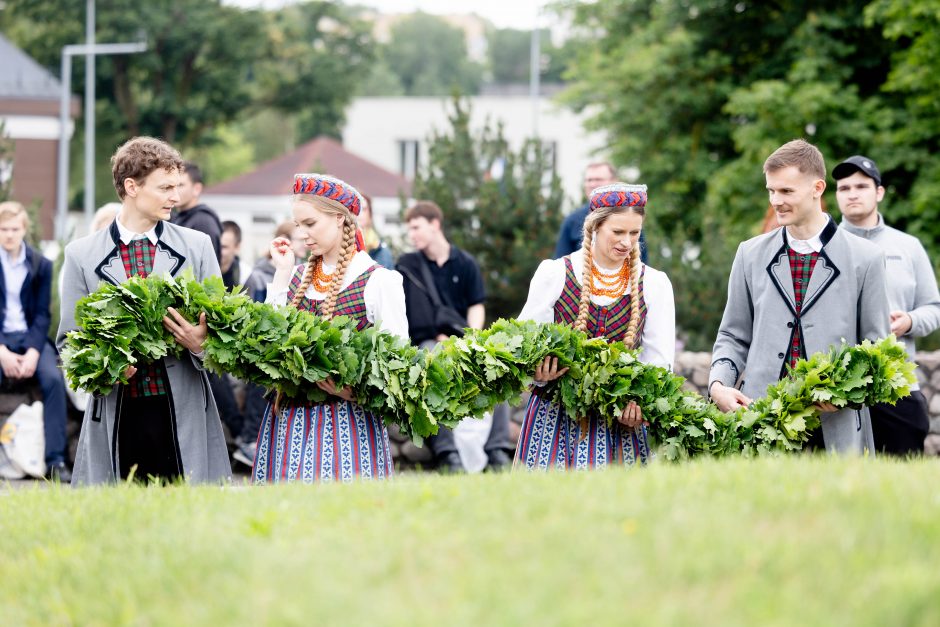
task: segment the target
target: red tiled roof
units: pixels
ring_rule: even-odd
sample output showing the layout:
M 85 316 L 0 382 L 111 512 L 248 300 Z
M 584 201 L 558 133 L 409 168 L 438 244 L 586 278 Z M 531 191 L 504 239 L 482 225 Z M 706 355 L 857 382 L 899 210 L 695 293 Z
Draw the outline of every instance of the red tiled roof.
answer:
M 406 196 L 410 195 L 411 185 L 410 181 L 344 149 L 340 143 L 330 137 L 320 136 L 302 145 L 293 151 L 262 164 L 255 170 L 211 186 L 205 190 L 204 194 L 253 195 L 271 195 L 290 194 L 295 173 L 314 172 L 328 174 L 348 182 L 364 193 L 374 197 L 397 197 L 402 191 Z

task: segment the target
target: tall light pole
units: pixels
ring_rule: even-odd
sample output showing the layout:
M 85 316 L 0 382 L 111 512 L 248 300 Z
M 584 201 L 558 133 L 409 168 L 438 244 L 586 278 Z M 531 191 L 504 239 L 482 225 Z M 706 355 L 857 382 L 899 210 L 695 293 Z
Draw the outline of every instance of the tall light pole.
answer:
M 532 134 L 533 138 L 538 138 L 539 134 L 539 97 L 540 75 L 540 55 L 539 0 L 535 0 L 535 15 L 531 37 L 530 52 L 530 96 L 532 107 Z
M 125 43 L 117 44 L 68 45 L 62 48 L 61 71 L 60 126 L 57 166 L 57 186 L 55 238 L 63 241 L 66 236 L 68 172 L 69 168 L 69 104 L 71 93 L 71 58 L 75 56 L 88 55 L 127 54 L 143 52 L 147 49 L 146 43 Z M 87 179 L 90 171 L 93 182 L 93 167 L 89 169 L 94 160 L 94 128 L 93 121 L 89 135 L 86 127 L 86 183 L 85 212 L 86 222 L 89 222 L 94 210 L 93 197 L 89 205 Z M 94 106 L 93 100 L 90 104 L 86 102 L 86 120 Z M 86 76 L 86 82 L 93 82 L 94 76 Z M 90 95 L 86 88 L 86 98 Z M 94 97 L 93 87 L 90 96 Z M 89 155 L 89 143 L 92 147 Z
M 85 165 L 84 170 L 85 178 L 84 201 L 84 209 L 87 224 L 94 212 L 95 192 L 94 170 L 95 154 L 95 54 L 88 54 L 85 58 Z M 86 46 L 93 48 L 95 41 L 95 0 L 86 0 Z

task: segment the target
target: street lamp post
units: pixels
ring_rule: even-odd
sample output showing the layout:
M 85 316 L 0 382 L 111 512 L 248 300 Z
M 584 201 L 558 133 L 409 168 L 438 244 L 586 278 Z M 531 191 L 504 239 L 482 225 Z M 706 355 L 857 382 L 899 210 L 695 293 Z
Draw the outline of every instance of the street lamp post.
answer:
M 69 103 L 71 92 L 71 60 L 73 56 L 90 55 L 129 54 L 144 52 L 147 48 L 146 43 L 136 43 L 69 45 L 63 47 L 61 63 L 60 133 L 58 150 L 57 169 L 56 223 L 55 236 L 57 240 L 64 240 L 66 236 L 68 172 L 69 166 L 69 135 L 68 131 L 69 115 Z M 93 138 L 86 135 L 86 161 L 93 162 Z M 89 224 L 93 208 L 85 198 L 85 217 Z M 86 76 L 86 81 L 94 81 L 94 76 Z M 86 108 L 95 106 L 93 102 L 86 104 Z M 90 158 L 88 148 L 89 142 L 92 146 Z M 90 165 L 86 162 L 86 177 Z M 92 126 L 91 135 L 95 134 Z M 90 113 L 86 110 L 86 117 Z

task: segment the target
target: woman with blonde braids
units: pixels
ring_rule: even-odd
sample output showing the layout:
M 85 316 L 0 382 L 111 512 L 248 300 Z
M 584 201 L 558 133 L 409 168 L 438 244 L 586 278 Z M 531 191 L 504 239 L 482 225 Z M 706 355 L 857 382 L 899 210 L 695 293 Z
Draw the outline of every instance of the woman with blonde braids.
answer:
M 401 274 L 378 265 L 363 249 L 363 241 L 356 220 L 362 205 L 362 197 L 356 189 L 341 180 L 319 174 L 296 174 L 294 182 L 293 218 L 301 231 L 310 254 L 306 264 L 295 265 L 295 256 L 288 238 L 276 238 L 271 245 L 271 257 L 276 269 L 266 302 L 281 306 L 291 306 L 326 317 L 345 315 L 357 321 L 359 330 L 371 325 L 405 338 L 408 330 Z M 393 472 L 387 432 L 380 417 L 368 413 L 356 403 L 349 388 L 337 388 L 330 379 L 316 384 L 329 395 L 326 401 L 314 404 L 283 399 L 266 407 L 259 436 L 253 471 L 254 482 L 350 480 L 358 476 L 368 478 L 389 478 Z
M 561 259 L 542 261 L 532 280 L 527 301 L 519 319 L 568 324 L 592 336 L 621 341 L 640 350 L 639 359 L 644 362 L 671 368 L 675 350 L 675 323 L 674 300 L 671 283 L 665 274 L 641 263 L 638 243 L 645 215 L 646 186 L 617 183 L 595 189 L 591 194 L 582 248 Z M 535 386 L 526 411 L 516 452 L 515 465 L 531 469 L 581 469 L 616 464 L 646 463 L 650 455 L 642 412 L 633 401 L 610 427 L 603 417 L 593 416 L 571 418 L 546 392 L 546 385 L 564 375 L 568 368 L 558 368 L 557 358 L 548 357 L 538 366 L 534 375 Z

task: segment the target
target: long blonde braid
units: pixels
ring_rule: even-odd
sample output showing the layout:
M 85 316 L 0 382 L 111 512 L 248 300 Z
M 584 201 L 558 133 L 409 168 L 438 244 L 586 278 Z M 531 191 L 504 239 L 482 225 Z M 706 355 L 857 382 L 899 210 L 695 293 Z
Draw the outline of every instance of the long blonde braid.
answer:
M 630 283 L 630 296 L 631 300 L 630 309 L 630 316 L 628 326 L 625 337 L 623 341 L 628 348 L 634 348 L 639 322 L 639 303 L 641 298 L 639 277 L 641 272 L 640 263 L 640 246 L 638 241 L 633 247 L 631 254 Z
M 316 264 L 320 257 L 318 256 L 311 256 L 307 262 L 302 280 L 294 295 L 290 304 L 293 308 L 299 305 L 312 281 Z
M 593 286 L 592 272 L 593 258 L 593 238 L 594 230 L 593 225 L 594 221 L 590 220 L 586 220 L 584 226 L 582 247 L 584 254 L 580 297 L 578 314 L 574 326 L 575 329 L 583 332 L 587 332 L 587 325 L 589 310 L 590 299 Z
M 351 260 L 356 253 L 355 224 L 347 217 L 344 223 L 344 233 L 339 258 L 328 293 L 320 309 L 320 315 L 324 318 L 328 319 L 332 317 L 336 302 L 346 270 Z

